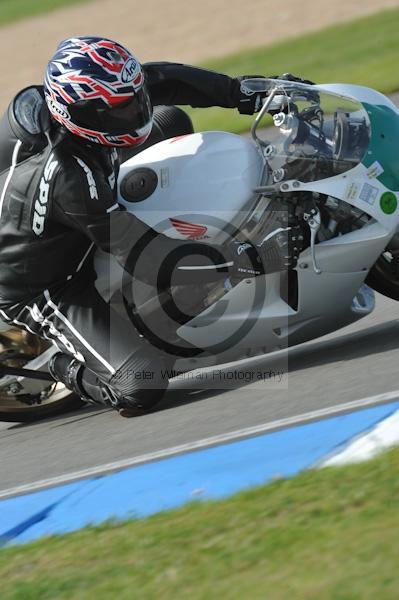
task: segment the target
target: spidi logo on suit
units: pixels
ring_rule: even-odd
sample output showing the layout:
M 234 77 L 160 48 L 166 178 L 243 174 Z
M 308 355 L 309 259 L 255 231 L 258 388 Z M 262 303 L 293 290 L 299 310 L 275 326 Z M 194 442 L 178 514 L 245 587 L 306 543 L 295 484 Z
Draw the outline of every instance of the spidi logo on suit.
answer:
M 58 164 L 58 161 L 54 160 L 54 156 L 52 152 L 45 166 L 39 186 L 39 195 L 35 202 L 34 209 L 32 228 L 35 234 L 39 236 L 43 233 L 45 225 L 45 220 L 47 212 L 48 198 L 49 196 L 50 182 L 54 174 L 54 172 Z

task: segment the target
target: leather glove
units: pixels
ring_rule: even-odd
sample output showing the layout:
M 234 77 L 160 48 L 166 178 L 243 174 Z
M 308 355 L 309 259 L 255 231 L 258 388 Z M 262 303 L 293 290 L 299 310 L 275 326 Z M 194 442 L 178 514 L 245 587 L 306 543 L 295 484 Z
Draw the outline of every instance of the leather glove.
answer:
M 246 114 L 251 115 L 257 112 L 261 109 L 264 100 L 267 95 L 267 92 L 253 92 L 247 89 L 245 85 L 245 79 L 262 78 L 265 76 L 257 75 L 245 75 L 237 78 L 240 83 L 239 94 L 237 105 L 238 111 L 242 114 Z M 315 85 L 315 83 L 307 79 L 301 78 L 290 73 L 285 73 L 282 75 L 277 75 L 269 76 L 270 79 L 278 79 L 288 81 L 301 83 L 309 85 Z
M 280 228 L 269 234 L 258 244 L 254 245 L 248 242 L 240 242 L 236 240 L 231 243 L 230 250 L 233 256 L 233 265 L 234 274 L 238 277 L 246 278 L 276 272 L 295 269 L 299 255 L 303 247 L 304 240 L 302 230 L 300 226 L 292 226 L 294 227 Z
M 258 78 L 265 78 L 261 75 L 245 75 L 237 78 L 240 83 L 237 107 L 240 114 L 244 114 L 251 115 L 259 111 L 262 107 L 264 98 L 267 96 L 266 92 L 253 92 L 247 89 L 245 85 L 245 80 L 249 79 Z

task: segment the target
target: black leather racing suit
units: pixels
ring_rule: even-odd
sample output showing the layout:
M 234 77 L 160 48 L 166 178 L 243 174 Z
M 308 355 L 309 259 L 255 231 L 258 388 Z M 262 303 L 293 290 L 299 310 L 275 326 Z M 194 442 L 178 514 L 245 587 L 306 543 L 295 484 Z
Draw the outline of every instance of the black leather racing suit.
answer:
M 131 324 L 101 298 L 94 287 L 93 249 L 98 247 L 114 255 L 118 261 L 137 278 L 156 285 L 160 264 L 165 255 L 182 247 L 182 243 L 157 234 L 140 220 L 123 210 L 117 203 L 116 184 L 121 156 L 120 151 L 86 142 L 59 129 L 50 119 L 43 98 L 43 90 L 39 85 L 21 91 L 11 103 L 0 124 L 0 318 L 54 341 L 62 351 L 74 356 L 85 365 L 81 372 L 80 385 L 86 396 L 98 401 L 111 395 L 114 404 L 130 404 L 126 399 L 139 396 L 142 392 L 157 399 L 168 386 L 162 368 L 166 363 L 143 338 Z M 156 114 L 158 105 L 190 104 L 195 107 L 218 106 L 236 108 L 245 114 L 255 111 L 254 100 L 241 92 L 240 80 L 198 68 L 172 63 L 150 63 L 144 65 L 146 80 Z M 197 244 L 203 248 L 205 256 L 190 256 L 185 259 L 190 264 L 223 264 L 220 254 L 208 246 Z M 205 276 L 199 271 L 185 271 L 181 281 Z M 208 269 L 204 272 L 207 278 L 226 276 Z M 51 124 L 46 136 L 43 130 L 45 122 Z

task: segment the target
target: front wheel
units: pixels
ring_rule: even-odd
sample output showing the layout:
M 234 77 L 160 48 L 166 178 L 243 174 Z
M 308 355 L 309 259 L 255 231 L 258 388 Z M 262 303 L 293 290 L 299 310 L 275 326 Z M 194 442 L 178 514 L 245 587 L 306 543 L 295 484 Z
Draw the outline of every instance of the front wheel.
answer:
M 394 253 L 387 249 L 378 259 L 370 271 L 365 281 L 366 284 L 376 291 L 389 298 L 399 301 L 399 257 L 396 252 Z

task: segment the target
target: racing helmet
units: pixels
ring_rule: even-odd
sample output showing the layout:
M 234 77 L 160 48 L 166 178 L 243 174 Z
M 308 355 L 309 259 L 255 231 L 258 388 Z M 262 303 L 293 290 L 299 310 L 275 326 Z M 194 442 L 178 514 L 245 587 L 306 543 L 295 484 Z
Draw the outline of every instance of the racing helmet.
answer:
M 118 43 L 107 38 L 82 36 L 67 39 L 61 42 L 47 65 L 44 82 L 44 94 L 50 112 L 53 118 L 76 136 L 106 146 L 120 147 L 140 145 L 148 138 L 152 128 L 152 106 L 146 87 L 143 70 L 138 60 L 124 47 Z

